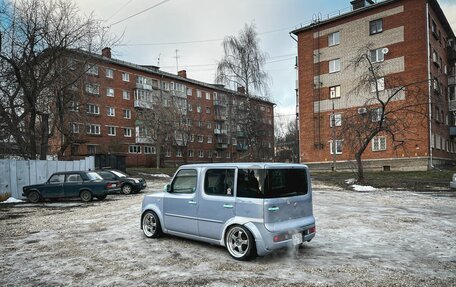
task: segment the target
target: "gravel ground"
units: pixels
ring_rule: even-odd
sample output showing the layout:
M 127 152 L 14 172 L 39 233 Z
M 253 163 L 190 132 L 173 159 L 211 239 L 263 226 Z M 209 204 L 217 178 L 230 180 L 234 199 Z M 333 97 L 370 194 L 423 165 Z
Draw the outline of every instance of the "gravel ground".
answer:
M 170 236 L 154 240 L 145 238 L 139 228 L 140 205 L 143 195 L 112 195 L 102 202 L 95 201 L 87 204 L 76 201 L 63 201 L 35 204 L 0 204 L 0 286 L 456 286 L 456 198 L 453 193 L 416 193 L 404 191 L 379 190 L 368 192 L 355 192 L 315 183 L 314 188 L 314 210 L 317 220 L 317 235 L 312 242 L 297 250 L 281 250 L 249 262 L 239 262 L 232 259 L 224 248 Z M 164 180 L 149 180 L 146 194 L 160 188 L 164 184 Z

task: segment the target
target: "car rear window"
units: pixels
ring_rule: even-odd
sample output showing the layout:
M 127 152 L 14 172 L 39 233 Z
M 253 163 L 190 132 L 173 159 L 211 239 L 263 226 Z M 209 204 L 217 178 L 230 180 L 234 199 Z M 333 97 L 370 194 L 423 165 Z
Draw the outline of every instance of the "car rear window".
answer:
M 307 194 L 308 190 L 307 177 L 306 169 L 241 169 L 238 171 L 237 192 L 237 197 L 264 198 L 273 198 L 294 196 Z
M 103 179 L 100 175 L 95 172 L 88 172 L 87 175 L 90 180 L 103 180 Z

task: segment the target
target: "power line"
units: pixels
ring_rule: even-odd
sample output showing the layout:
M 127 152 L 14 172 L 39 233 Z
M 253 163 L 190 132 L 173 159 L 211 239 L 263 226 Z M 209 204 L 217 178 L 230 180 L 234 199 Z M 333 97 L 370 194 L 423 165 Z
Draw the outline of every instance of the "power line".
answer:
M 154 8 L 167 2 L 172 1 L 170 0 L 164 0 L 152 6 L 138 12 L 123 19 L 118 21 L 111 24 L 110 27 L 125 21 L 141 14 Z
M 124 8 L 134 0 L 129 0 L 127 3 L 122 6 L 109 17 L 104 21 L 109 21 L 109 20 L 120 12 Z

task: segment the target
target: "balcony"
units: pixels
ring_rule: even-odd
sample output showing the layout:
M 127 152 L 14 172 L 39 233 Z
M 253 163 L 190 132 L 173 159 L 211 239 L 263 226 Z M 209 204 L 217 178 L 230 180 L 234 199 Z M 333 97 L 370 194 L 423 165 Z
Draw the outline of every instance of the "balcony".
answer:
M 152 85 L 141 83 L 136 83 L 136 87 L 137 89 L 150 90 L 151 92 L 152 88 L 153 90 Z
M 228 129 L 220 129 L 216 128 L 215 130 L 214 128 L 214 134 L 217 135 L 226 135 L 228 133 L 227 130 Z
M 456 127 L 454 126 L 452 127 L 450 127 L 450 136 L 452 137 L 456 137 Z
M 135 100 L 134 103 L 134 108 L 143 109 L 152 109 L 153 107 L 153 103 L 149 101 L 137 100 Z
M 228 144 L 226 143 L 217 143 L 216 146 L 217 149 L 226 149 L 228 148 Z
M 215 115 L 215 120 L 218 121 L 225 121 L 227 119 L 227 115 L 223 113 L 216 112 Z
M 456 51 L 454 47 L 448 46 L 447 49 L 448 59 L 451 63 L 452 62 L 456 61 Z
M 450 100 L 449 103 L 449 111 L 456 111 L 456 100 Z
M 246 138 L 247 136 L 246 132 L 242 131 L 237 131 L 236 133 L 236 137 L 239 138 Z
M 244 143 L 237 143 L 236 148 L 239 151 L 247 151 L 248 149 L 248 144 Z
M 186 99 L 187 97 L 187 96 L 186 92 L 174 90 L 170 92 L 172 93 L 171 94 L 175 97 Z
M 223 100 L 218 99 L 214 99 L 214 106 L 225 107 L 227 107 L 227 102 Z
M 135 139 L 135 143 L 140 144 L 154 144 L 154 140 L 152 138 L 148 137 L 140 137 L 138 135 Z

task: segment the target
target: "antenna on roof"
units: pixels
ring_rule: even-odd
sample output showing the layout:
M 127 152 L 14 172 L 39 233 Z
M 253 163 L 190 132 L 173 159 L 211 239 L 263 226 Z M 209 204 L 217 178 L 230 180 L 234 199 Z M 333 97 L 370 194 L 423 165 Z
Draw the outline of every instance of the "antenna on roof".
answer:
M 161 53 L 159 53 L 157 61 L 157 67 L 161 66 L 160 65 L 160 61 Z

